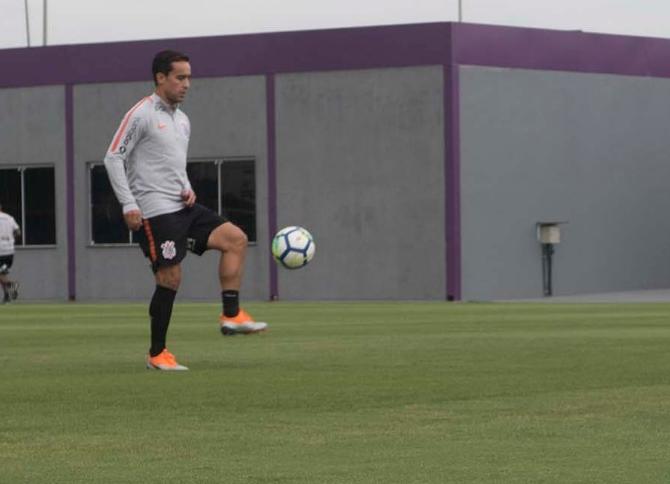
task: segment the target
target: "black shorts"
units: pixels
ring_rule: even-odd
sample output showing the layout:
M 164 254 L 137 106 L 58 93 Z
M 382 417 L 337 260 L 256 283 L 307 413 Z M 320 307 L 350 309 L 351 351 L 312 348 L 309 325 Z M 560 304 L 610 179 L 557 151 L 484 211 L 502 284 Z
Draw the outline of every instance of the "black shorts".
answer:
M 0 275 L 5 275 L 9 274 L 9 270 L 12 266 L 13 262 L 13 255 L 2 255 L 4 256 L 0 256 Z
M 207 243 L 209 236 L 214 229 L 228 221 L 226 218 L 198 203 L 193 206 L 177 212 L 152 217 L 143 221 L 143 228 L 137 232 L 139 243 L 146 257 L 150 258 L 152 269 L 155 273 L 159 267 L 179 264 L 185 258 L 187 249 L 198 255 L 202 255 L 207 249 Z

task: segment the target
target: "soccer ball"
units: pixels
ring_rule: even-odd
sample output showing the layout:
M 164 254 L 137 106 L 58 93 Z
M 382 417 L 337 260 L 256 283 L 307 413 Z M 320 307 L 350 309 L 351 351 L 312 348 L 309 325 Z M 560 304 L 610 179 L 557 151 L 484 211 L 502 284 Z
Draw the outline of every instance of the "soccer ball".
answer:
M 276 261 L 284 267 L 288 269 L 297 269 L 304 266 L 311 261 L 315 253 L 315 244 L 312 235 L 304 228 L 297 226 L 290 226 L 282 229 L 277 232 L 272 241 L 272 254 Z

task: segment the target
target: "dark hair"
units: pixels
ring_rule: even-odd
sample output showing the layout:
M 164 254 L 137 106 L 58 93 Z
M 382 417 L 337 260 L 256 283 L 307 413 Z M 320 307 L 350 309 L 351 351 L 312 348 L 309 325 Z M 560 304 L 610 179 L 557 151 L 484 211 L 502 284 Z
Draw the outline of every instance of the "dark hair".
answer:
M 154 57 L 152 64 L 152 71 L 154 83 L 157 84 L 156 77 L 157 73 L 162 73 L 167 76 L 172 69 L 172 62 L 186 61 L 187 62 L 191 59 L 185 54 L 171 50 L 164 50 L 157 53 Z

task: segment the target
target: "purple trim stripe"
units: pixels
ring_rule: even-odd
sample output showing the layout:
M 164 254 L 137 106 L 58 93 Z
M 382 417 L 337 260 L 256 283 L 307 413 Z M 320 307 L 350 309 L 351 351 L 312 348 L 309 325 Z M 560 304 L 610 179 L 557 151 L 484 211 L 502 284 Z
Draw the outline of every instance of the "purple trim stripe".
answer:
M 274 235 L 277 231 L 277 192 L 276 169 L 276 141 L 275 108 L 275 77 L 273 73 L 266 76 L 266 122 L 267 144 L 267 166 L 268 188 L 268 235 L 271 243 Z M 279 296 L 278 283 L 278 273 L 277 266 L 271 252 L 269 250 L 269 300 L 277 300 Z
M 0 78 L 0 87 L 138 81 L 150 79 L 148 64 L 154 53 L 160 49 L 173 48 L 185 51 L 192 56 L 195 77 L 211 77 L 275 73 L 444 64 L 453 44 L 453 63 L 476 65 L 659 77 L 670 78 L 670 40 L 664 39 L 585 33 L 581 32 L 451 23 L 439 23 L 272 33 L 95 44 L 9 49 L 0 49 L 0 63 L 11 67 L 10 75 Z
M 75 217 L 75 197 L 74 174 L 74 117 L 73 94 L 73 87 L 70 83 L 65 86 L 65 134 L 66 162 L 66 208 L 67 230 L 67 250 L 68 284 L 68 299 L 72 301 L 76 299 L 76 261 L 75 226 L 76 222 Z
M 120 82 L 151 80 L 150 63 L 155 52 L 167 48 L 185 51 L 191 57 L 195 77 L 214 77 L 244 75 L 261 75 L 272 73 L 442 64 L 447 45 L 448 23 L 407 25 L 223 36 L 215 37 L 175 39 L 13 49 L 0 50 L 0 65 L 11 66 L 11 75 L 0 77 L 0 87 L 28 86 L 71 83 Z
M 469 24 L 452 24 L 455 35 L 453 39 L 454 63 L 459 64 L 547 70 L 657 77 L 666 78 L 670 77 L 670 40 L 664 39 L 589 33 L 578 31 L 564 31 Z
M 445 197 L 445 218 L 446 282 L 447 288 L 446 299 L 450 301 L 461 301 L 461 283 L 462 279 L 461 266 L 461 236 L 460 157 L 460 111 L 459 66 L 451 62 L 453 58 L 451 52 L 443 68 L 444 82 L 443 94 L 444 104 L 444 115 Z M 454 47 L 454 38 L 450 44 Z
M 444 205 L 445 249 L 446 253 L 445 262 L 445 276 L 447 284 L 446 301 L 461 301 L 461 176 L 460 111 L 459 66 L 453 62 L 456 41 L 454 37 L 455 31 L 453 24 L 450 29 L 450 48 L 448 56 L 443 67 L 444 85 L 443 95 L 444 103 Z

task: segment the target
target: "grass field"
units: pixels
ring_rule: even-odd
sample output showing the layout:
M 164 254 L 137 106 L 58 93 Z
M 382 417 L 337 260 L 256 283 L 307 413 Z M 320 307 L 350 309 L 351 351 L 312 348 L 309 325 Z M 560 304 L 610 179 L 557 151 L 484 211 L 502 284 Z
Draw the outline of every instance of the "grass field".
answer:
M 558 483 L 670 483 L 670 304 L 595 305 L 398 303 L 249 303 L 248 310 L 273 326 L 267 334 L 224 338 L 217 332 L 217 304 L 176 303 L 168 346 L 191 371 L 171 374 L 143 369 L 148 334 L 146 306 L 138 304 L 17 304 L 0 307 L 0 483 L 449 483 L 491 482 Z

